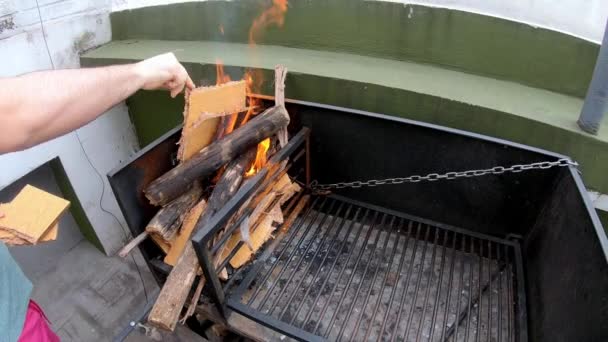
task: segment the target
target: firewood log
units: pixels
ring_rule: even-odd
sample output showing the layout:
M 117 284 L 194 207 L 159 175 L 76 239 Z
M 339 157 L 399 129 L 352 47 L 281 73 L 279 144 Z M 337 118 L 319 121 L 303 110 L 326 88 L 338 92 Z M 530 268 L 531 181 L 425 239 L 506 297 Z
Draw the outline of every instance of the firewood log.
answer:
M 193 284 L 199 268 L 198 258 L 192 245 L 188 244 L 167 279 L 150 313 L 148 321 L 151 325 L 167 330 L 174 330 L 180 314 Z M 235 195 L 241 185 L 244 173 L 251 164 L 256 154 L 255 146 L 229 164 L 209 198 L 206 209 L 199 219 L 193 233 L 205 226 L 209 221 L 228 201 L 231 197 Z
M 284 107 L 273 107 L 256 116 L 243 126 L 236 129 L 230 134 L 225 136 L 201 150 L 198 154 L 169 171 L 149 184 L 145 190 L 145 195 L 153 205 L 163 205 L 173 200 L 189 189 L 195 180 L 208 176 L 219 168 L 250 148 L 255 146 L 262 140 L 274 134 L 289 124 L 289 116 Z
M 146 227 L 146 231 L 152 234 L 156 234 L 168 242 L 173 240 L 185 217 L 193 206 L 198 202 L 202 194 L 202 188 L 199 182 L 195 182 L 190 190 L 165 206 L 156 214 Z
M 148 236 L 152 236 L 156 238 L 155 242 L 167 253 L 166 247 L 160 244 L 164 243 L 166 244 L 174 238 L 177 231 L 181 225 L 184 217 L 198 201 L 202 193 L 202 188 L 199 182 L 195 182 L 192 188 L 187 192 L 175 200 L 159 210 L 146 227 L 144 232 L 135 237 L 118 252 L 119 256 L 124 258 L 136 247 L 145 240 Z

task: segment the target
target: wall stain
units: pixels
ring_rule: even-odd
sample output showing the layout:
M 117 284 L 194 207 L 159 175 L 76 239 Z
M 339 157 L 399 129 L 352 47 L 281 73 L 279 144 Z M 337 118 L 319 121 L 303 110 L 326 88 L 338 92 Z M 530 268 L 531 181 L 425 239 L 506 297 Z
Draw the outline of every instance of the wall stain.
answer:
M 94 40 L 96 36 L 94 32 L 90 31 L 86 31 L 79 37 L 81 38 L 76 39 L 73 44 L 73 51 L 78 54 L 82 53 L 91 48 L 93 45 Z
M 11 30 L 15 28 L 17 26 L 15 25 L 13 16 L 8 16 L 7 18 L 0 20 L 0 34 L 7 30 Z

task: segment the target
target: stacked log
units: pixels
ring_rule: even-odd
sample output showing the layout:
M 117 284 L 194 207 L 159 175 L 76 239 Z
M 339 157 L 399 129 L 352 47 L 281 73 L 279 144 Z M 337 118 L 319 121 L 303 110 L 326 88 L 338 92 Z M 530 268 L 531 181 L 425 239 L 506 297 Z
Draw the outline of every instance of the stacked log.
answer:
M 150 235 L 166 254 L 165 262 L 173 266 L 148 317 L 148 321 L 151 325 L 168 330 L 174 330 L 185 305 L 189 308 L 184 317 L 188 317 L 198 301 L 205 283 L 195 251 L 189 240 L 196 232 L 206 226 L 211 218 L 234 196 L 243 182 L 245 173 L 251 166 L 256 155 L 256 146 L 265 139 L 276 137 L 273 141 L 277 144 L 284 145 L 287 139 L 286 128 L 289 122 L 289 116 L 282 102 L 262 112 L 237 128 L 233 127 L 235 122 L 240 123 L 240 114 L 246 109 L 242 100 L 234 97 L 246 96 L 240 83 L 232 82 L 223 88 L 196 90 L 191 93 L 209 100 L 215 98 L 225 101 L 228 107 L 223 110 L 221 103 L 208 104 L 203 101 L 192 106 L 187 99 L 180 151 L 180 164 L 152 182 L 145 188 L 144 193 L 153 205 L 163 206 L 148 225 L 145 231 L 124 248 L 120 255 L 124 255 L 135 246 Z M 273 168 L 269 174 L 275 175 L 273 182 L 262 187 L 263 191 L 255 194 L 245 206 L 251 208 L 251 213 L 245 224 L 230 236 L 224 246 L 231 246 L 217 253 L 214 262 L 216 267 L 236 247 L 228 267 L 237 268 L 245 264 L 270 237 L 276 223 L 283 222 L 281 206 L 298 191 L 302 190 L 286 176 L 285 164 L 268 166 Z M 201 145 L 200 136 L 213 137 L 213 141 L 194 154 L 191 147 Z M 283 91 L 285 70 L 279 69 L 277 86 Z M 213 107 L 214 113 L 193 112 L 193 107 L 203 111 L 205 106 Z M 189 305 L 186 303 L 198 276 L 199 280 Z M 220 230 L 214 241 L 218 241 L 224 231 Z M 206 117 L 213 121 L 208 124 L 200 120 Z M 225 269 L 222 273 L 222 279 L 228 278 Z M 201 132 L 201 127 L 214 130 Z M 219 92 L 217 97 L 212 96 L 214 91 Z M 214 182 L 208 181 L 215 174 Z M 210 184 L 206 189 L 202 184 Z

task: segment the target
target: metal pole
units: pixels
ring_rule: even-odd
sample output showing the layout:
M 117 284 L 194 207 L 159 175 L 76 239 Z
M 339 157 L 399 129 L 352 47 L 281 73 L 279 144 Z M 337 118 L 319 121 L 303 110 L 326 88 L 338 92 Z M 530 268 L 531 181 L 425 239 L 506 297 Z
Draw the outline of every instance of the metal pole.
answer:
M 577 122 L 580 128 L 586 132 L 597 135 L 602 120 L 605 113 L 608 109 L 608 21 L 607 23 L 603 40 L 594 70 L 593 75 L 580 116 Z

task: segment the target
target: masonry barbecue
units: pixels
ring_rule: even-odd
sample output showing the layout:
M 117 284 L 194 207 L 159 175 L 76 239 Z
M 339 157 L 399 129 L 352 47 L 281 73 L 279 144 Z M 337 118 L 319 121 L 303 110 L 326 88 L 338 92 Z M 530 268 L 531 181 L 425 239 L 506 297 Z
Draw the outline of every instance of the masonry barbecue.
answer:
M 377 114 L 298 101 L 286 101 L 291 118 L 289 144 L 274 154 L 268 166 L 246 181 L 239 191 L 214 215 L 192 240 L 207 283 L 196 311 L 203 318 L 213 320 L 242 335 L 261 341 L 287 337 L 300 340 L 449 341 L 608 341 L 608 243 L 576 168 L 564 156 L 519 144 L 447 128 Z M 211 260 L 228 238 L 213 239 L 217 230 L 237 231 L 243 206 L 262 187 L 271 166 L 289 159 L 288 174 L 308 188 L 283 206 L 286 220 L 250 263 L 230 273 L 227 281 L 221 281 L 218 275 L 234 254 L 230 254 L 217 266 Z M 143 197 L 142 188 L 171 168 L 181 130 L 176 127 L 107 176 L 133 236 L 140 234 L 157 210 Z M 330 191 L 310 190 L 312 181 L 325 184 L 469 170 L 491 169 L 497 166 L 525 165 L 538 162 L 556 163 L 556 168 L 545 163 L 534 169 L 516 167 L 513 172 L 501 172 L 475 177 L 474 171 L 457 179 L 424 182 L 372 181 L 371 187 L 358 183 L 340 185 Z M 139 246 L 159 284 L 164 283 L 169 266 L 163 264 L 159 247 L 147 240 Z M 270 99 L 261 97 L 265 106 L 272 106 Z

